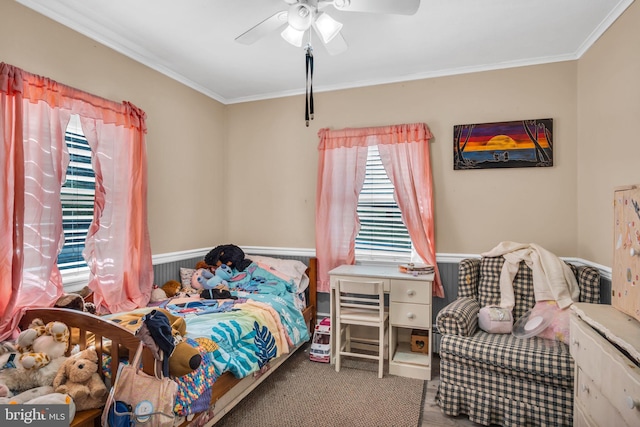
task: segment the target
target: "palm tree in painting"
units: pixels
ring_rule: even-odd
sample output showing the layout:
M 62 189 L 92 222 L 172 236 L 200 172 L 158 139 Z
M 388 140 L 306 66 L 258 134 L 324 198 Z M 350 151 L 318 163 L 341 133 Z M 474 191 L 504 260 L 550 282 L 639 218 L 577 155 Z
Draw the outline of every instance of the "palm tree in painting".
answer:
M 455 149 L 454 156 L 454 164 L 457 168 L 464 169 L 474 166 L 475 162 L 469 159 L 465 159 L 463 154 L 466 147 L 468 143 L 473 130 L 475 126 L 473 123 L 468 125 L 459 125 L 455 126 L 454 137 L 454 145 Z M 464 142 L 462 142 L 463 135 L 464 133 Z
M 542 131 L 551 151 L 553 150 L 550 131 L 547 127 L 545 122 L 539 122 L 536 120 L 525 120 L 522 122 L 525 132 L 534 145 L 535 149 L 536 161 L 539 166 L 552 166 L 552 158 L 542 147 L 539 142 L 540 131 Z

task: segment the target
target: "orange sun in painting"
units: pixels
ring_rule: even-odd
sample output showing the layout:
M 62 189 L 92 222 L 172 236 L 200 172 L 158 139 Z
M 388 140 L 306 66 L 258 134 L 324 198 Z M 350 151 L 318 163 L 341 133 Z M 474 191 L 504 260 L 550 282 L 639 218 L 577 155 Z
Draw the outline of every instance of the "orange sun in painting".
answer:
M 518 143 L 514 139 L 507 135 L 497 135 L 493 137 L 485 144 L 484 149 L 489 150 L 498 150 L 513 149 L 518 148 Z

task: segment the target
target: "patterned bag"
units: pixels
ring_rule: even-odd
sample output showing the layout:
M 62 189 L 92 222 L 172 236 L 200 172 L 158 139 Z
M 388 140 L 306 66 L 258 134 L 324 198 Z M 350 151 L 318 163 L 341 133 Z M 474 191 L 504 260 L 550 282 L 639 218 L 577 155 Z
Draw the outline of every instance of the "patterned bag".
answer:
M 120 363 L 116 380 L 109 394 L 102 416 L 102 426 L 130 425 L 134 426 L 143 424 L 150 427 L 159 427 L 172 426 L 174 422 L 174 408 L 177 391 L 177 383 L 170 379 L 156 372 L 156 376 L 146 374 L 139 368 L 144 344 L 141 342 L 135 354 L 133 361 L 129 364 Z M 129 409 L 123 411 L 122 407 Z

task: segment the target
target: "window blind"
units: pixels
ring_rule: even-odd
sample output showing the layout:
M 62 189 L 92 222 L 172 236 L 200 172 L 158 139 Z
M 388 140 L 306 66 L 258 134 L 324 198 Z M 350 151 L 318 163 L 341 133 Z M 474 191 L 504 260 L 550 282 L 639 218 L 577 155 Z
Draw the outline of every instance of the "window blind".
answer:
M 409 234 L 402 220 L 400 210 L 394 198 L 393 193 L 394 188 L 382 164 L 377 146 L 370 146 L 368 152 L 365 181 L 359 196 L 357 211 L 361 225 L 360 231 L 356 238 L 356 257 L 362 256 L 381 257 L 402 260 L 410 258 L 412 246 Z
M 65 134 L 65 139 L 70 157 L 70 161 L 67 169 L 66 180 L 61 189 L 61 196 L 63 219 L 63 226 L 65 242 L 62 250 L 58 256 L 58 266 L 61 271 L 80 268 L 87 266 L 82 254 L 85 244 L 87 233 L 93 217 L 95 194 L 95 176 L 91 162 L 91 150 L 78 122 L 72 118 Z

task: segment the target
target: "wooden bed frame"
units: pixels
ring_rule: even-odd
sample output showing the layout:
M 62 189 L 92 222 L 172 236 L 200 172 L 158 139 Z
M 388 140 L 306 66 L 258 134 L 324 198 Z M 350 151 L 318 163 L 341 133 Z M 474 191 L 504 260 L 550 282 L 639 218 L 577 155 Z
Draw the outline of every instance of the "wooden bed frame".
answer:
M 116 323 L 88 313 L 75 310 L 56 308 L 35 308 L 27 310 L 20 322 L 20 328 L 26 328 L 33 319 L 40 318 L 43 322 L 60 321 L 66 324 L 70 329 L 73 343 L 78 344 L 81 350 L 91 345 L 95 346 L 100 359 L 105 351 L 112 356 L 111 361 L 117 361 L 122 356 L 128 355 L 131 360 L 140 344 L 138 338 L 129 330 Z M 242 379 L 238 379 L 229 372 L 225 373 L 218 378 L 213 388 L 210 409 L 215 409 L 205 425 L 210 426 L 214 424 L 227 413 L 288 358 L 297 348 L 291 352 L 269 362 L 270 369 L 258 377 L 250 375 Z M 307 273 L 310 279 L 307 295 L 307 307 L 302 311 L 312 336 L 316 321 L 317 301 L 316 293 L 317 277 L 317 259 L 313 257 L 309 259 Z M 77 412 L 70 427 L 100 427 L 102 408 Z M 143 356 L 143 370 L 152 375 L 155 361 L 150 351 L 145 349 Z M 192 420 L 204 414 L 196 414 L 194 418 L 182 422 L 179 426 L 188 426 Z M 117 365 L 109 367 L 114 379 L 117 371 Z M 99 366 L 99 374 L 104 378 L 103 366 Z

